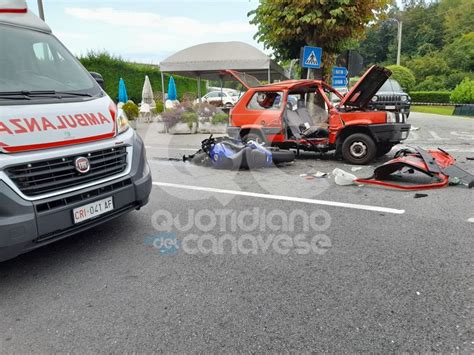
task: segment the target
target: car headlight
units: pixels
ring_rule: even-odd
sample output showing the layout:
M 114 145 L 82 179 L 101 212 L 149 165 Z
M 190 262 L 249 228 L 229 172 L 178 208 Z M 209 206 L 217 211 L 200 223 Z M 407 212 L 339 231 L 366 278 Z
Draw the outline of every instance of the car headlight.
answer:
M 400 99 L 402 102 L 406 102 L 408 99 L 408 98 L 406 95 L 402 95 L 400 98 Z
M 371 100 L 371 101 L 376 102 L 378 99 L 379 98 L 375 95 L 374 95 Z
M 387 123 L 395 123 L 397 122 L 396 117 L 396 113 L 392 112 L 386 112 L 387 116 Z
M 117 135 L 121 134 L 125 132 L 129 129 L 130 125 L 129 126 L 129 121 L 126 114 L 123 109 L 119 108 L 117 112 L 116 126 L 117 134 Z

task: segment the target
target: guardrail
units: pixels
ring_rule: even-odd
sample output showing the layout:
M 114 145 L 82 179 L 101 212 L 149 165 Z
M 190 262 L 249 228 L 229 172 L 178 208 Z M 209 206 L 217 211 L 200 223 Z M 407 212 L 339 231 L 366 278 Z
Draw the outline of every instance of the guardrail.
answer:
M 411 102 L 411 105 L 426 106 L 453 106 L 456 104 L 448 103 L 437 103 L 419 102 Z

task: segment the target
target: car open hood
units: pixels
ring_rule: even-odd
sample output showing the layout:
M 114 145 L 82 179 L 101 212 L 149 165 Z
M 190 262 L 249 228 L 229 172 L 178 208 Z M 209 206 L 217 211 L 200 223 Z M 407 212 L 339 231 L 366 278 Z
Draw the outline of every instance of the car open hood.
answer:
M 343 98 L 340 103 L 341 106 L 348 106 L 360 108 L 366 107 L 372 98 L 382 86 L 392 73 L 386 68 L 374 65 L 366 71 L 360 79 L 348 93 Z
M 28 151 L 58 147 L 95 141 L 114 137 L 116 133 L 116 125 L 115 121 L 116 109 L 108 96 L 98 99 L 80 102 L 47 104 L 0 106 L 0 152 L 11 153 Z
M 229 75 L 238 81 L 245 87 L 248 89 L 255 87 L 261 86 L 261 82 L 256 78 L 253 76 L 249 74 L 232 70 L 225 70 L 225 73 Z

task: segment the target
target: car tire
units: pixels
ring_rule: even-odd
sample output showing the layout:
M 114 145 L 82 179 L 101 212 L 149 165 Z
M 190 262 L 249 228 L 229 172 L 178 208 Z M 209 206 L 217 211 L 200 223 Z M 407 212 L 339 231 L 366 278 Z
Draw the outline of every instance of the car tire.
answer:
M 229 109 L 233 107 L 233 104 L 228 102 L 229 103 L 227 103 L 223 106 L 228 109 Z
M 377 145 L 377 150 L 376 157 L 381 157 L 385 155 L 390 152 L 394 145 L 389 143 L 387 144 L 381 144 Z
M 345 161 L 352 164 L 360 165 L 364 165 L 370 163 L 375 157 L 377 152 L 377 148 L 375 142 L 369 135 L 361 133 L 356 133 L 347 137 L 344 141 L 342 147 L 342 155 Z
M 295 159 L 295 154 L 293 151 L 285 150 L 275 150 L 271 149 L 272 156 L 272 160 L 275 165 L 279 164 L 293 162 Z

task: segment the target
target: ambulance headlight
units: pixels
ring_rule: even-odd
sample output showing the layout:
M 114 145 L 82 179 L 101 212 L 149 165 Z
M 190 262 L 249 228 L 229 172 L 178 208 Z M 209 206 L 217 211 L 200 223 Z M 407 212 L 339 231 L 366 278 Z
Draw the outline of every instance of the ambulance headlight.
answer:
M 392 112 L 386 112 L 387 116 L 387 123 L 396 123 L 397 121 L 396 117 L 396 113 Z
M 119 108 L 117 112 L 116 127 L 117 131 L 117 135 L 125 132 L 129 129 L 130 125 L 129 126 L 129 121 L 126 114 L 123 110 L 124 109 Z

